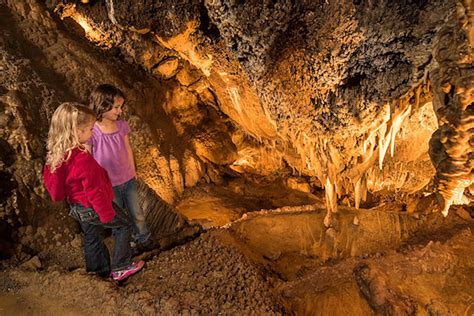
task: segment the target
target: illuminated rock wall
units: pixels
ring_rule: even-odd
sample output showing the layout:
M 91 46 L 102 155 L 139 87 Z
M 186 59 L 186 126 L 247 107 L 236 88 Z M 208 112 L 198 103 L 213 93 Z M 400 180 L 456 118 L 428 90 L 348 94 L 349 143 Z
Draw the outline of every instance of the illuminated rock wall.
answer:
M 47 1 L 8 1 L 1 5 L 4 31 L 1 38 L 3 59 L 1 85 L 2 135 L 2 216 L 12 222 L 12 214 L 27 211 L 34 217 L 34 205 L 46 199 L 40 176 L 48 118 L 61 101 L 85 101 L 94 84 L 109 82 L 123 89 L 127 97 L 127 117 L 133 129 L 132 140 L 140 178 L 165 201 L 173 204 L 185 189 L 202 182 L 222 183 L 222 176 L 265 178 L 302 176 L 314 186 L 325 189 L 327 208 L 334 212 L 338 203 L 359 207 L 369 192 L 387 196 L 432 192 L 436 188 L 447 205 L 462 200 L 463 191 L 472 181 L 472 3 L 468 1 L 290 1 L 286 0 L 254 2 L 211 0 L 200 2 L 190 0 L 150 2 L 146 1 Z M 23 82 L 18 69 L 39 79 Z M 437 128 L 430 145 L 431 163 L 428 154 L 429 138 Z M 17 204 L 20 191 L 26 202 Z M 329 215 L 324 223 L 332 225 Z
M 375 3 L 369 1 L 336 3 L 303 1 L 296 4 L 282 0 L 248 4 L 232 1 L 206 1 L 202 4 L 184 1 L 172 6 L 167 3 L 134 5 L 125 2 L 79 5 L 57 4 L 56 9 L 64 17 L 71 17 L 84 27 L 88 38 L 103 46 L 120 47 L 124 54 L 153 74 L 167 80 L 174 78 L 206 104 L 211 104 L 231 119 L 237 128 L 231 137 L 238 153 L 222 163 L 238 172 L 266 175 L 277 173 L 286 165 L 325 189 L 328 209 L 337 210 L 337 199 L 349 195 L 357 208 L 368 192 L 386 191 L 412 193 L 425 187 L 434 175 L 426 156 L 428 134 L 435 131 L 437 127 L 431 107 L 432 90 L 440 88 L 437 80 L 429 81 L 432 71 L 435 77 L 438 65 L 435 41 L 446 28 L 451 29 L 449 19 L 457 22 L 456 1 L 407 1 L 403 4 L 386 1 Z M 410 144 L 408 130 L 422 136 Z M 198 156 L 205 156 L 211 145 L 204 150 L 197 144 Z M 123 38 L 133 38 L 135 45 L 123 44 Z M 242 132 L 251 136 L 256 142 L 243 140 Z M 168 112 L 175 107 L 177 103 L 171 102 Z M 413 161 L 424 163 L 413 168 Z

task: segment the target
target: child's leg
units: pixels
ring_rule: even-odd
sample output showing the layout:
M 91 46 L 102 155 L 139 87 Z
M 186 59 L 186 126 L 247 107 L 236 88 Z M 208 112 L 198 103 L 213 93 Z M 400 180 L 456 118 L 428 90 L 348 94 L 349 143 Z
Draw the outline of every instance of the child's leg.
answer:
M 110 260 L 108 251 L 103 241 L 103 226 L 95 224 L 97 215 L 92 209 L 81 206 L 83 205 L 75 204 L 70 206 L 70 215 L 79 222 L 84 234 L 84 250 L 86 265 L 86 271 L 96 273 L 102 276 L 108 276 L 110 273 Z
M 131 264 L 131 251 L 130 247 L 131 235 L 130 236 L 131 227 L 130 220 L 127 211 L 120 207 L 114 204 L 114 208 L 116 215 L 113 220 L 107 223 L 103 224 L 104 226 L 112 229 L 112 233 L 114 237 L 114 251 L 112 259 L 112 271 L 117 271 L 121 270 L 125 268 Z
M 138 199 L 137 182 L 135 177 L 126 183 L 124 194 L 124 200 L 127 208 L 132 218 L 135 230 L 136 235 L 134 236 L 136 242 L 142 244 L 148 241 L 151 235 L 151 234 L 146 223 L 145 216 L 143 209 L 140 207 Z
M 127 183 L 115 186 L 112 188 L 114 193 L 114 198 L 113 202 L 122 208 L 126 208 L 125 201 L 125 194 L 126 184 Z
M 81 226 L 84 232 L 84 249 L 86 265 L 86 271 L 96 273 L 102 276 L 108 276 L 110 273 L 110 260 L 108 250 L 105 245 L 103 241 L 103 227 L 91 224 L 85 223 L 81 223 Z
M 131 241 L 135 241 L 134 238 L 138 233 L 133 216 L 129 210 L 126 203 L 126 190 L 128 182 L 113 187 L 114 197 L 114 198 L 113 202 L 118 206 L 126 210 L 130 219 L 131 219 L 131 237 L 132 235 Z

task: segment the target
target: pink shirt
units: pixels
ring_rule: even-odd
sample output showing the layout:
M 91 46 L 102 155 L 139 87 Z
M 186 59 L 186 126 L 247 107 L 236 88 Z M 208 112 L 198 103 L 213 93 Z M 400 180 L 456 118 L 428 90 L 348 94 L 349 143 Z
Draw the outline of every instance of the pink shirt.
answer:
M 93 135 L 89 141 L 88 144 L 92 145 L 92 154 L 95 159 L 107 172 L 113 187 L 124 183 L 136 176 L 135 166 L 130 159 L 125 142 L 125 136 L 130 133 L 130 127 L 126 121 L 118 120 L 116 122 L 118 130 L 112 133 L 103 133 L 96 123 L 93 128 Z

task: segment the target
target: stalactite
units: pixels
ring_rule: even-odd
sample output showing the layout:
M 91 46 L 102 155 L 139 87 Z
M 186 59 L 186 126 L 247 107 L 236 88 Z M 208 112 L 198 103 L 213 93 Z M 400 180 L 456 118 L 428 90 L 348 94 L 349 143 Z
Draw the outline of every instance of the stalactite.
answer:
M 328 214 L 330 213 L 334 213 L 338 211 L 337 198 L 334 185 L 329 178 L 327 178 L 325 188 L 325 193 L 326 207 Z M 327 225 L 328 227 L 331 225 Z
M 361 183 L 362 179 L 360 177 L 356 182 L 354 187 L 354 191 L 355 207 L 358 209 L 360 207 L 361 195 Z
M 367 192 L 379 190 L 383 187 L 383 162 L 389 150 L 392 158 L 396 155 L 395 148 L 396 137 L 400 130 L 404 121 L 409 117 L 414 110 L 419 108 L 421 103 L 426 104 L 431 98 L 428 79 L 415 87 L 397 100 L 385 104 L 379 121 L 374 121 L 373 125 L 367 130 L 366 136 L 360 143 L 360 153 L 355 163 L 351 166 L 346 165 L 341 153 L 329 139 L 312 138 L 304 131 L 291 132 L 290 127 L 280 131 L 280 136 L 287 132 L 291 141 L 291 145 L 296 151 L 300 157 L 301 163 L 300 170 L 311 167 L 320 183 L 324 184 L 327 209 L 328 213 L 325 221 L 329 223 L 333 220 L 330 214 L 337 211 L 337 199 L 348 193 L 353 196 L 355 207 L 359 208 L 362 202 L 367 200 Z

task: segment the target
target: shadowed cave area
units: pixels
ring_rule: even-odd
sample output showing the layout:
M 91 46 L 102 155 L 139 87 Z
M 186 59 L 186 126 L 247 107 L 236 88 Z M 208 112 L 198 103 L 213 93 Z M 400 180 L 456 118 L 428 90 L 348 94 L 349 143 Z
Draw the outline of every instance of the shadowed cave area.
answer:
M 0 315 L 87 315 L 99 313 L 109 315 L 287 315 L 474 315 L 474 171 L 474 2 L 470 0 L 339 1 L 281 0 L 244 1 L 228 0 L 131 1 L 97 0 L 0 0 Z M 53 111 L 64 101 L 86 103 L 92 89 L 103 82 L 119 87 L 126 95 L 123 117 L 131 127 L 130 139 L 136 163 L 140 202 L 158 247 L 135 258 L 147 261 L 144 270 L 119 285 L 84 272 L 83 237 L 78 224 L 69 216 L 67 203 L 53 203 L 43 185 L 47 133 Z

